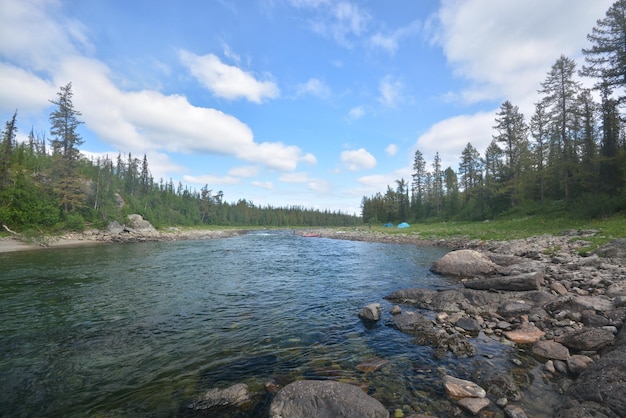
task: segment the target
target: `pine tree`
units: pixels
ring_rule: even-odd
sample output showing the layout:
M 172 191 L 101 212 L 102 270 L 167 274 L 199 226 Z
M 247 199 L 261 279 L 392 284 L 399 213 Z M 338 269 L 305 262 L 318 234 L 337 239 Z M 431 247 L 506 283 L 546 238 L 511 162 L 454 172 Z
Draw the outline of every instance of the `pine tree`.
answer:
M 464 194 L 464 201 L 467 203 L 471 202 L 475 189 L 479 184 L 481 175 L 482 165 L 479 152 L 468 142 L 462 153 L 458 171 Z
M 592 33 L 586 37 L 592 44 L 592 48 L 582 50 L 587 64 L 582 67 L 581 74 L 599 80 L 594 87 L 599 90 L 605 89 L 610 95 L 615 91 L 620 91 L 621 95 L 616 98 L 619 103 L 624 104 L 626 100 L 626 51 L 626 0 L 618 0 L 607 10 L 605 19 L 599 19 L 596 26 L 592 29 Z

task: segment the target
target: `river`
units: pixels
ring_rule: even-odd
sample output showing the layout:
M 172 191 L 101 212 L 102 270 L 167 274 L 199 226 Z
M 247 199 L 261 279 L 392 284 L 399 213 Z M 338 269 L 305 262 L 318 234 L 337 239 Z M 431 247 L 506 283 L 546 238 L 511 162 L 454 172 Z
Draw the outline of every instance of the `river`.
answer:
M 482 355 L 467 359 L 435 359 L 430 348 L 416 345 L 411 338 L 386 325 L 391 305 L 382 298 L 395 290 L 410 287 L 451 288 L 459 285 L 456 281 L 432 274 L 428 267 L 448 250 L 439 248 L 300 237 L 287 231 L 260 231 L 223 239 L 86 246 L 0 254 L 0 356 L 0 416 L 24 417 L 37 416 L 194 416 L 187 405 L 208 389 L 243 382 L 255 393 L 255 405 L 240 416 L 267 416 L 268 397 L 263 387 L 270 379 L 284 384 L 300 378 L 341 380 L 361 385 L 393 412 L 396 408 L 445 415 L 449 407 L 441 386 L 441 371 L 453 372 L 457 377 L 470 378 L 477 369 L 507 363 L 507 348 L 480 338 L 473 341 Z M 358 320 L 359 308 L 374 301 L 383 305 L 383 320 L 371 327 Z M 355 367 L 372 356 L 389 361 L 383 368 L 366 374 Z

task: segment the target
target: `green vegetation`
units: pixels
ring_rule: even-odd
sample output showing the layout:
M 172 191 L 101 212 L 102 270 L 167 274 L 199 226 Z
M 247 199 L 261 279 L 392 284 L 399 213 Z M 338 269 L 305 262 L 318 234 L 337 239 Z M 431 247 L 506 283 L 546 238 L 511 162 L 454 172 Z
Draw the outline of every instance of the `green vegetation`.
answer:
M 626 217 L 622 215 L 599 219 L 584 219 L 568 217 L 556 217 L 536 215 L 531 216 L 480 222 L 464 221 L 417 223 L 405 229 L 387 228 L 380 226 L 372 226 L 371 230 L 388 234 L 406 234 L 429 240 L 460 238 L 472 240 L 494 240 L 499 241 L 528 238 L 534 236 L 567 234 L 571 231 L 598 231 L 594 236 L 584 236 L 584 240 L 590 242 L 589 246 L 581 249 L 581 253 L 589 253 L 599 246 L 617 238 L 626 238 Z M 582 238 L 574 234 L 571 238 L 577 240 Z
M 438 152 L 431 165 L 427 164 L 420 149 L 415 152 L 411 185 L 404 179 L 396 180 L 396 187 L 388 186 L 386 192 L 362 198 L 362 220 L 372 224 L 388 222 L 445 220 L 450 221 L 472 221 L 529 216 L 556 219 L 566 216 L 587 219 L 604 217 L 626 211 L 626 119 L 624 115 L 626 83 L 626 23 L 626 0 L 618 0 L 613 4 L 588 37 L 592 47 L 583 51 L 587 63 L 579 73 L 596 81 L 594 88 L 601 101 L 596 102 L 592 92 L 575 79 L 577 63 L 564 56 L 558 58 L 539 87 L 539 96 L 534 113 L 528 122 L 517 106 L 506 100 L 495 115 L 493 127 L 495 134 L 483 157 L 470 142 L 462 151 L 457 172 L 450 167 L 444 169 Z
M 0 223 L 6 231 L 10 229 L 39 242 L 49 233 L 64 230 L 80 231 L 88 227 L 102 228 L 114 219 L 123 223 L 127 214 L 138 213 L 158 228 L 166 226 L 196 226 L 216 225 L 281 227 L 290 226 L 348 226 L 361 224 L 359 217 L 336 212 L 309 209 L 298 206 L 284 207 L 258 206 L 244 199 L 231 203 L 225 202 L 223 191 L 214 192 L 206 185 L 198 191 L 161 179 L 157 182 L 151 177 L 147 158 L 139 159 L 129 154 L 126 158 L 119 154 L 115 162 L 108 157 L 89 160 L 82 156 L 78 148 L 83 142 L 77 131 L 80 112 L 73 107 L 71 83 L 61 87 L 57 100 L 50 102 L 56 106 L 50 116 L 50 129 L 51 139 L 47 141 L 45 135 L 36 135 L 32 129 L 27 142 L 17 143 L 16 138 L 16 125 L 17 111 L 5 125 L 0 146 Z

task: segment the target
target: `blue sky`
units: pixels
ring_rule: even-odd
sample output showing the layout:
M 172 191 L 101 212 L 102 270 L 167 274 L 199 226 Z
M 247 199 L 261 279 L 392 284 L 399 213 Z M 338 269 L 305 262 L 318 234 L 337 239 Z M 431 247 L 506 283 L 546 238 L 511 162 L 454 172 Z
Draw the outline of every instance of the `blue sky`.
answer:
M 222 190 L 228 202 L 244 198 L 258 205 L 288 206 L 295 205 L 360 214 L 361 197 L 384 191 L 398 179 L 410 180 L 412 157 L 418 148 L 429 163 L 438 150 L 446 167 L 458 168 L 460 153 L 469 141 L 482 153 L 491 140 L 495 114 L 503 101 L 509 100 L 530 118 L 537 93 L 551 66 L 562 53 L 582 65 L 581 49 L 588 46 L 586 36 L 613 2 L 605 0 L 484 0 L 432 1 L 264 0 L 252 1 L 203 0 L 183 1 L 139 0 L 0 0 L 0 117 L 7 122 L 17 108 L 19 136 L 22 140 L 33 127 L 36 133 L 49 135 L 48 115 L 60 86 L 72 81 L 75 107 L 82 112 L 82 148 L 87 156 L 129 154 L 140 158 L 147 154 L 153 176 L 199 189 L 206 184 L 215 191 Z

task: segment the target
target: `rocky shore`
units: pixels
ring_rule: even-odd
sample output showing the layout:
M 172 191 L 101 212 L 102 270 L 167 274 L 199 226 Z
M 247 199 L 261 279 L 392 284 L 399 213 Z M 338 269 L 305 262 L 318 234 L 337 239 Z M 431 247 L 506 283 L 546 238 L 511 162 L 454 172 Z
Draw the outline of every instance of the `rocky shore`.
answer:
M 543 236 L 511 241 L 426 241 L 406 235 L 390 235 L 376 240 L 378 234 L 357 231 L 340 233 L 330 232 L 325 236 L 336 238 L 448 246 L 452 251 L 434 264 L 430 270 L 443 275 L 457 277 L 462 287 L 453 290 L 403 289 L 385 297 L 395 304 L 391 325 L 401 331 L 415 336 L 417 344 L 433 346 L 435 355 L 445 355 L 448 351 L 461 358 L 477 354 L 467 338 L 481 333 L 530 353 L 538 362 L 543 363 L 543 377 L 561 382 L 562 401 L 555 411 L 556 417 L 626 417 L 626 329 L 623 325 L 626 315 L 626 239 L 615 240 L 590 254 L 581 251 L 589 245 L 587 239 L 599 231 L 567 231 L 558 236 Z M 465 383 L 485 386 L 485 395 L 457 398 L 458 404 L 471 415 L 496 416 L 502 411 L 508 417 L 525 417 L 525 412 L 514 404 L 523 396 L 514 381 L 503 376 L 499 379 Z M 403 307 L 414 307 L 426 313 L 403 312 Z M 474 397 L 488 401 L 471 401 Z

